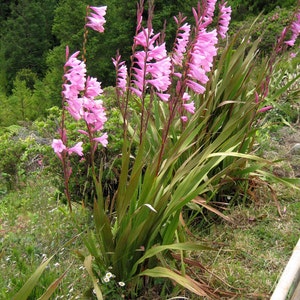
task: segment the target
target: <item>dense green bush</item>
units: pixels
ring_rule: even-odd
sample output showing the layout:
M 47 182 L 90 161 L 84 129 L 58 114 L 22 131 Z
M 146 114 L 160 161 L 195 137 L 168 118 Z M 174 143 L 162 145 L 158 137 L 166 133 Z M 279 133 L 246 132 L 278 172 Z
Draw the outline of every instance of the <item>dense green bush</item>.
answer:
M 242 38 L 252 25 L 253 27 L 251 33 L 251 40 L 248 42 L 252 42 L 259 38 L 262 40 L 259 45 L 260 57 L 264 57 L 269 54 L 273 49 L 274 43 L 280 35 L 284 27 L 288 25 L 291 17 L 291 10 L 284 8 L 280 8 L 278 7 L 272 11 L 267 14 L 262 14 L 258 17 L 257 15 L 248 15 L 244 20 L 240 21 L 232 22 L 229 30 L 230 34 L 234 34 L 241 29 L 242 34 L 240 35 Z M 259 18 L 254 24 L 253 23 L 256 18 Z
M 0 137 L 0 154 L 1 158 L 0 163 L 0 189 L 2 193 L 4 193 L 9 190 L 22 186 L 26 181 L 27 174 L 43 169 L 48 163 L 49 152 L 51 152 L 49 140 L 38 135 L 28 127 L 16 125 L 12 125 L 4 129 Z
M 266 101 L 274 108 L 265 115 L 264 122 L 269 124 L 271 126 L 280 127 L 295 123 L 299 120 L 299 116 L 300 104 L 299 106 L 300 88 L 299 78 L 300 70 L 300 60 L 299 56 L 293 58 L 290 53 L 287 53 L 282 61 L 274 66 L 274 73 L 271 79 L 270 86 L 270 93 L 266 99 Z M 271 98 L 282 89 L 286 86 L 287 84 L 288 86 L 287 90 L 278 97 L 277 101 L 267 101 Z

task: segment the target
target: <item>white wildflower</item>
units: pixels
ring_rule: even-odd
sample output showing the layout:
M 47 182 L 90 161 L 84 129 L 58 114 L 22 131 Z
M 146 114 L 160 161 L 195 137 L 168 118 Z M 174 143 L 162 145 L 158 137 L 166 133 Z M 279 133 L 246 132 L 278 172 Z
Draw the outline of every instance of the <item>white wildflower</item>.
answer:
M 111 272 L 107 272 L 105 276 L 105 277 L 109 278 L 109 279 L 113 277 L 113 274 Z
M 119 284 L 118 285 L 122 287 L 126 286 L 125 285 L 125 283 L 121 281 L 117 283 Z

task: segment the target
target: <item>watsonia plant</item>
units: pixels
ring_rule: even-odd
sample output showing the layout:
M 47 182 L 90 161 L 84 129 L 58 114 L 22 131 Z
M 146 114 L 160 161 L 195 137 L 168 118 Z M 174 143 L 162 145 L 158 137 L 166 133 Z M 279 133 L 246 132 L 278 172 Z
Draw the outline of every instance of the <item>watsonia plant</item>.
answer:
M 219 6 L 219 14 L 216 28 L 211 30 L 216 1 L 203 1 L 193 11 L 195 25 L 191 26 L 181 14 L 176 17 L 177 31 L 173 48 L 168 54 L 162 33 L 155 34 L 152 26 L 153 6 L 150 0 L 147 21 L 142 20 L 144 4 L 141 0 L 137 8 L 137 25 L 133 43 L 131 60 L 128 64 L 122 62 L 119 53 L 113 61 L 117 73 L 116 93 L 123 122 L 124 140 L 121 157 L 122 162 L 117 189 L 112 199 L 104 199 L 101 184 L 101 169 L 94 165 L 93 158 L 99 144 L 107 147 L 108 135 L 103 132 L 106 120 L 105 110 L 99 97 L 102 92 L 99 82 L 94 78 L 86 77 L 85 59 L 78 60 L 79 51 L 69 57 L 68 49 L 63 96 L 63 111 L 60 138 L 53 141 L 53 148 L 62 163 L 65 177 L 65 190 L 71 211 L 72 207 L 68 183 L 73 170 L 68 157 L 73 154 L 84 155 L 81 141 L 73 147 L 68 147 L 64 120 L 67 112 L 87 127 L 79 130 L 89 147 L 89 155 L 95 187 L 94 212 L 95 227 L 83 237 L 90 255 L 83 257 L 85 266 L 92 279 L 97 298 L 102 300 L 105 295 L 117 293 L 131 293 L 131 297 L 137 297 L 145 282 L 141 277 L 154 277 L 169 278 L 199 296 L 212 297 L 213 293 L 208 287 L 194 280 L 186 274 L 183 258 L 186 251 L 205 250 L 205 245 L 187 240 L 180 218 L 183 207 L 191 203 L 200 204 L 199 195 L 207 203 L 217 195 L 232 196 L 224 187 L 229 184 L 237 185 L 238 181 L 247 182 L 250 176 L 266 176 L 266 172 L 261 171 L 269 162 L 251 154 L 256 129 L 255 124 L 258 114 L 268 109 L 264 104 L 267 86 L 266 78 L 270 77 L 271 64 L 266 64 L 261 76 L 254 80 L 251 76 L 258 50 L 259 41 L 250 42 L 250 31 L 240 44 L 236 45 L 236 37 L 229 39 L 226 35 L 230 19 L 231 9 L 223 1 Z M 104 30 L 106 7 L 89 7 L 85 31 L 89 27 L 102 33 Z M 178 250 L 182 258 L 181 270 L 177 270 L 175 261 L 169 256 L 161 255 Z M 131 109 L 134 101 L 136 109 Z

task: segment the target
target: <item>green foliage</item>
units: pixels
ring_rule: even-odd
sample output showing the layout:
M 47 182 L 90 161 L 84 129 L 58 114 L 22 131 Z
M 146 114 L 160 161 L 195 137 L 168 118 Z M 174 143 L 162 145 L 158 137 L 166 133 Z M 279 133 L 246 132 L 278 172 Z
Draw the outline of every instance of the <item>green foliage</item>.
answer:
M 7 80 L 6 77 L 6 71 L 5 58 L 4 51 L 5 51 L 2 45 L 0 45 L 0 62 L 3 62 L 1 63 L 0 76 L 0 93 L 5 95 L 6 93 Z

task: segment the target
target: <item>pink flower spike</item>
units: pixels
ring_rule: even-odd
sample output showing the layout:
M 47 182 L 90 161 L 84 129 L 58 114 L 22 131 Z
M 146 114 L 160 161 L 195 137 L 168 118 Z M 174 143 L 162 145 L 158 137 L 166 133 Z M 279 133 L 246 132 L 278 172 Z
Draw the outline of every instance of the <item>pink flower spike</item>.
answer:
M 295 42 L 300 33 L 300 11 L 299 11 L 296 16 L 296 20 L 291 24 L 291 27 L 292 35 L 290 40 L 285 42 L 286 44 L 290 46 L 294 46 L 295 44 Z
M 218 34 L 224 39 L 228 30 L 228 28 L 231 18 L 231 13 L 232 11 L 230 6 L 226 8 L 227 2 L 224 2 L 219 5 L 220 12 L 219 21 Z
M 217 49 L 215 45 L 218 43 L 217 36 L 217 31 L 215 30 L 208 32 L 204 29 L 199 31 L 196 37 L 196 40 L 190 54 L 190 58 L 188 64 L 188 69 L 187 76 L 191 79 L 187 80 L 186 85 L 196 93 L 198 94 L 202 94 L 206 91 L 204 85 L 207 83 L 208 79 L 206 72 L 209 72 L 211 70 L 213 63 L 213 59 L 217 53 Z
M 176 66 L 177 65 L 182 66 L 182 61 L 184 57 L 184 52 L 185 54 L 188 43 L 190 35 L 191 26 L 188 24 L 186 23 L 178 29 L 179 32 L 176 38 L 175 46 L 173 50 L 172 59 L 172 60 Z
M 103 26 L 106 22 L 105 18 L 103 17 L 107 14 L 106 13 L 107 6 L 97 7 L 92 6 L 89 8 L 95 12 L 96 13 L 91 13 L 89 17 L 88 18 L 89 22 L 85 25 L 96 31 L 100 32 L 100 33 L 104 32 L 104 28 Z
M 114 64 L 117 75 L 116 85 L 120 90 L 120 94 L 122 95 L 125 93 L 127 85 L 127 67 L 125 63 L 125 61 L 120 62 L 121 56 L 117 54 L 116 59 L 112 58 L 113 64 Z
M 216 4 L 217 0 L 207 0 L 206 5 L 206 14 L 204 20 L 206 24 L 206 26 L 212 22 L 214 14 Z
M 78 143 L 74 146 L 73 147 L 68 149 L 68 153 L 70 154 L 75 153 L 80 156 L 83 156 L 83 151 L 82 153 L 83 149 L 82 146 L 83 142 L 80 142 Z
M 79 51 L 78 51 L 73 54 L 70 57 L 65 64 L 65 67 L 69 67 L 67 71 L 65 72 L 64 76 L 67 80 L 68 82 L 63 85 L 64 89 L 63 93 L 66 99 L 73 99 L 77 98 L 79 93 L 85 89 L 86 77 L 85 79 L 86 71 L 86 66 L 84 62 L 80 61 L 77 57 L 79 53 Z
M 258 113 L 263 113 L 269 110 L 273 109 L 273 106 L 269 105 L 270 106 L 266 106 L 258 110 Z
M 108 137 L 107 133 L 104 133 L 101 137 L 95 138 L 93 140 L 102 144 L 103 147 L 106 147 L 108 143 Z

